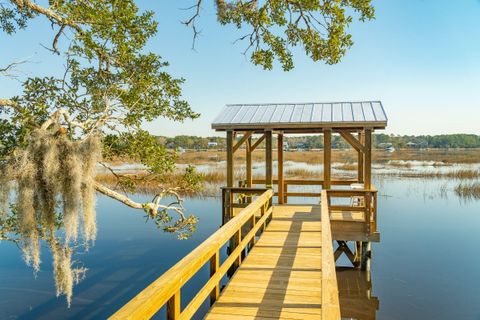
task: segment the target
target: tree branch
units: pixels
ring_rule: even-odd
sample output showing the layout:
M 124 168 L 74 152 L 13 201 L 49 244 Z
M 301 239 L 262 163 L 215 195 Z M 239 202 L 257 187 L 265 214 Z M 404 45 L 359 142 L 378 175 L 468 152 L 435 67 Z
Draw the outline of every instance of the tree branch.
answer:
M 41 127 L 42 129 L 46 129 L 51 125 L 60 121 L 62 115 L 65 121 L 65 122 L 72 126 L 80 128 L 84 130 L 86 130 L 86 128 L 85 123 L 81 123 L 73 120 L 71 120 L 70 116 L 67 110 L 62 109 L 53 113 L 51 117 L 44 122 Z
M 197 29 L 196 24 L 196 20 L 200 15 L 202 0 L 197 0 L 196 4 L 186 9 L 187 10 L 195 9 L 195 11 L 194 15 L 187 20 L 182 22 L 182 23 L 188 27 L 192 27 L 193 32 L 192 49 L 195 50 L 195 43 L 197 38 L 200 33 Z
M 64 18 L 53 11 L 49 9 L 42 7 L 35 3 L 29 0 L 11 0 L 16 4 L 19 9 L 22 9 L 26 7 L 31 10 L 46 16 L 60 25 L 66 25 L 71 27 L 77 31 L 77 32 L 82 33 L 83 31 L 79 25 L 73 21 Z
M 18 103 L 16 101 L 9 99 L 1 99 L 0 97 L 0 106 L 5 107 L 11 107 L 15 108 L 19 107 Z
M 22 112 L 23 110 L 23 108 L 15 101 L 11 99 L 4 99 L 0 98 L 0 110 L 3 106 L 3 108 L 10 108 L 15 110 L 18 112 Z
M 151 202 L 143 203 L 136 202 L 124 195 L 112 190 L 105 186 L 97 182 L 94 182 L 94 187 L 97 191 L 130 207 L 136 209 L 142 209 L 146 212 L 152 217 L 155 217 L 159 211 L 163 211 L 168 210 L 176 212 L 179 216 L 181 221 L 185 220 L 186 218 L 183 212 L 184 209 L 182 203 L 183 201 L 175 190 L 171 189 L 164 190 L 156 195 Z M 160 204 L 160 202 L 166 195 L 170 195 L 175 197 L 177 200 L 167 205 Z

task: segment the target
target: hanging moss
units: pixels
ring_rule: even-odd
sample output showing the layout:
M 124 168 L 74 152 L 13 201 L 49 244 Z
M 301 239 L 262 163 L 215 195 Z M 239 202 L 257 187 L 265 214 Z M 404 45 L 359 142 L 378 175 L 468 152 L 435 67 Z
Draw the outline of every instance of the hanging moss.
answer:
M 53 130 L 37 129 L 30 134 L 28 147 L 16 153 L 14 157 L 0 166 L 0 212 L 2 219 L 8 216 L 9 201 L 12 203 L 18 224 L 16 230 L 26 263 L 34 268 L 36 273 L 40 267 L 40 239 L 44 239 L 50 246 L 53 257 L 54 275 L 57 293 L 66 295 L 68 304 L 70 305 L 73 285 L 81 279 L 86 269 L 73 267 L 71 244 L 78 242 L 78 233 L 81 232 L 83 243 L 86 247 L 95 240 L 96 234 L 95 191 L 94 186 L 95 166 L 101 155 L 101 145 L 99 136 L 92 135 L 81 141 L 73 140 L 57 128 Z M 15 198 L 9 197 L 13 186 L 15 190 Z
M 9 202 L 10 196 L 12 189 L 12 183 L 13 177 L 12 166 L 6 163 L 0 165 L 0 219 L 4 220 L 7 216 L 9 211 Z
M 82 189 L 83 213 L 83 237 L 87 243 L 95 241 L 96 237 L 97 229 L 96 225 L 95 196 L 96 195 L 94 187 L 95 169 L 96 163 L 100 160 L 101 150 L 101 139 L 97 136 L 90 136 L 81 146 L 80 150 L 83 166 L 83 177 L 84 177 Z

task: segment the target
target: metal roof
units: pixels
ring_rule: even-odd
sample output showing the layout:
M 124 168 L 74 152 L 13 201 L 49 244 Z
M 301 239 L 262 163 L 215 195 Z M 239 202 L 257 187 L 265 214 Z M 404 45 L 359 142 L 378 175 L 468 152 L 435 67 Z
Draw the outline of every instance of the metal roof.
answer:
M 388 120 L 381 101 L 364 101 L 360 102 L 305 103 L 251 104 L 227 104 L 212 124 L 212 128 L 219 131 L 228 130 L 244 130 L 275 129 L 279 130 L 292 129 L 348 128 L 362 128 L 366 127 L 379 128 L 385 128 Z

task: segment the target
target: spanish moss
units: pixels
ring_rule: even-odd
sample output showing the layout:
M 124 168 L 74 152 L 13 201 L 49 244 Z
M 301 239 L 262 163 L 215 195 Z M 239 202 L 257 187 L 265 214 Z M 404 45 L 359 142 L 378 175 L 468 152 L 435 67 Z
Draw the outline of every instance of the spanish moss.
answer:
M 95 166 L 100 157 L 101 149 L 100 137 L 93 135 L 81 140 L 74 140 L 57 127 L 52 130 L 37 129 L 30 134 L 27 147 L 23 150 L 19 151 L 10 159 L 0 166 L 0 218 L 15 217 L 18 227 L 9 231 L 19 237 L 18 243 L 22 250 L 25 262 L 38 272 L 40 268 L 40 244 L 42 239 L 50 246 L 53 257 L 54 277 L 58 295 L 64 294 L 70 306 L 73 285 L 80 280 L 87 269 L 75 268 L 72 262 L 72 247 L 77 246 L 79 231 L 83 239 L 82 245 L 86 247 L 96 239 L 95 192 L 94 186 Z M 13 187 L 15 196 L 11 196 Z

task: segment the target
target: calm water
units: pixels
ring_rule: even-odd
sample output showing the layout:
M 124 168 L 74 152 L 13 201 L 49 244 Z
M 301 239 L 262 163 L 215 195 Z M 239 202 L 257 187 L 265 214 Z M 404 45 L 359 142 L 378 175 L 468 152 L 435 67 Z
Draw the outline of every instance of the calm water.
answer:
M 381 243 L 373 245 L 372 273 L 373 293 L 381 302 L 376 319 L 480 319 L 480 258 L 478 247 L 480 240 L 480 202 L 462 202 L 452 193 L 453 184 L 448 183 L 446 196 L 438 191 L 447 181 L 440 180 L 426 181 L 418 179 L 404 180 L 388 179 L 375 182 L 380 191 L 378 224 L 381 235 Z M 151 223 L 146 223 L 142 212 L 133 210 L 101 196 L 98 201 L 98 240 L 93 248 L 76 256 L 89 270 L 85 279 L 74 288 L 73 304 L 68 310 L 64 296 L 56 298 L 52 274 L 51 255 L 47 248 L 43 248 L 41 272 L 35 278 L 30 267 L 26 266 L 17 247 L 9 243 L 0 243 L 0 319 L 44 319 L 77 318 L 102 319 L 110 315 L 217 229 L 220 224 L 220 198 L 191 199 L 185 202 L 188 211 L 199 216 L 198 230 L 190 240 L 180 241 L 173 236 L 160 231 Z M 182 289 L 182 298 L 187 299 L 208 275 L 206 268 Z

